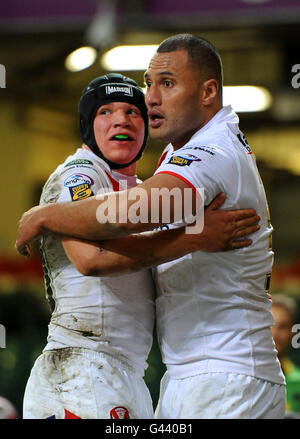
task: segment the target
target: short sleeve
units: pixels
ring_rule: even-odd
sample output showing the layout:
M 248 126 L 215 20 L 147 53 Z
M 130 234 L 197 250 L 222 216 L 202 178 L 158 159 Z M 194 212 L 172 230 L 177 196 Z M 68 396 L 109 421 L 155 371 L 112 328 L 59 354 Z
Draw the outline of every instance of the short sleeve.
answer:
M 105 176 L 105 172 L 100 167 L 96 168 L 93 164 L 87 165 L 75 160 L 71 166 L 67 165 L 61 165 L 48 180 L 44 187 L 41 199 L 41 204 L 46 204 L 56 202 L 74 202 L 88 198 L 95 195 L 101 191 L 110 191 L 108 182 Z
M 220 192 L 225 191 L 225 183 L 228 179 L 230 173 L 235 172 L 232 168 L 232 159 L 222 150 L 215 146 L 193 146 L 189 147 L 184 147 L 179 150 L 169 153 L 154 174 L 167 173 L 176 176 L 183 180 L 197 192 L 204 189 L 205 205 L 209 204 Z

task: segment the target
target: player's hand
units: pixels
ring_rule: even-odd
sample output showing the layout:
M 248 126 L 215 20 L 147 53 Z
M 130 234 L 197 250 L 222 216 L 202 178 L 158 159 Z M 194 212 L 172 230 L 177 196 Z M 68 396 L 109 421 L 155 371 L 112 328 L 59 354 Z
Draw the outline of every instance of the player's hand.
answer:
M 204 219 L 204 227 L 203 232 L 206 244 L 205 249 L 201 248 L 202 251 L 211 252 L 225 251 L 243 248 L 252 244 L 252 240 L 248 236 L 260 229 L 260 225 L 258 224 L 261 218 L 257 214 L 255 210 L 251 208 L 247 209 L 229 210 L 220 210 L 226 198 L 225 193 L 221 193 L 205 208 Z
M 42 234 L 41 219 L 41 213 L 43 210 L 43 206 L 37 206 L 32 208 L 23 214 L 18 224 L 18 229 L 16 242 L 15 247 L 19 253 L 23 256 L 28 257 L 30 256 L 30 243 L 36 239 Z

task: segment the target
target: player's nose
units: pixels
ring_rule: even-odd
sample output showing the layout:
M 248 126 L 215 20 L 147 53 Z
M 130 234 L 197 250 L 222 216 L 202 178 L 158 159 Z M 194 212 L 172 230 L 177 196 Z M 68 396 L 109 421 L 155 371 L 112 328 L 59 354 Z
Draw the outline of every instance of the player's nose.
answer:
M 146 92 L 145 99 L 146 105 L 150 108 L 154 106 L 158 106 L 161 105 L 162 101 L 162 100 L 161 94 L 159 88 L 156 86 L 152 85 L 152 86 L 148 88 Z
M 130 118 L 128 114 L 124 111 L 120 110 L 114 114 L 114 118 L 113 125 L 116 126 L 129 126 L 130 124 Z

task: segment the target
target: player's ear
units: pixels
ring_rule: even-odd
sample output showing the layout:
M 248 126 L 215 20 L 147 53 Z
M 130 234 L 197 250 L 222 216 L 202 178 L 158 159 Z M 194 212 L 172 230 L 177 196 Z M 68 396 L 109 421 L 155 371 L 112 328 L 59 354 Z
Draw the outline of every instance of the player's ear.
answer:
M 202 103 L 204 106 L 208 106 L 214 103 L 217 98 L 218 94 L 218 87 L 219 89 L 218 82 L 214 79 L 212 78 L 208 80 L 203 82 L 201 89 L 202 89 L 201 97 Z

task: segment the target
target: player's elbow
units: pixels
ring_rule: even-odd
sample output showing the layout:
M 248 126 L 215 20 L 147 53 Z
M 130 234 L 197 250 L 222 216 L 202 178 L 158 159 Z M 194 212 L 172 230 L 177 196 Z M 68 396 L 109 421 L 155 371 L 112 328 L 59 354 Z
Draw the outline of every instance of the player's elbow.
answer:
M 97 277 L 112 277 L 117 276 L 123 274 L 128 271 L 128 267 L 120 267 L 120 265 L 115 263 L 111 263 L 109 260 L 100 262 L 93 260 L 85 260 L 80 262 L 76 266 L 77 270 L 84 276 Z
M 101 271 L 97 268 L 88 266 L 84 266 L 79 270 L 82 275 L 87 276 L 91 276 L 100 277 L 102 275 Z
M 76 264 L 76 268 L 82 275 L 87 276 L 99 276 L 100 274 L 98 267 L 97 268 L 93 262 L 94 261 L 89 261 L 83 260 L 85 261 L 80 261 L 80 262 Z

